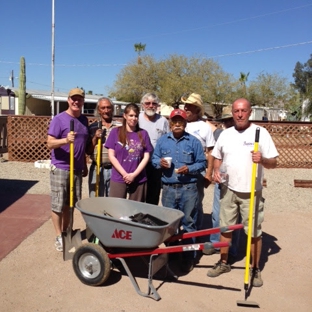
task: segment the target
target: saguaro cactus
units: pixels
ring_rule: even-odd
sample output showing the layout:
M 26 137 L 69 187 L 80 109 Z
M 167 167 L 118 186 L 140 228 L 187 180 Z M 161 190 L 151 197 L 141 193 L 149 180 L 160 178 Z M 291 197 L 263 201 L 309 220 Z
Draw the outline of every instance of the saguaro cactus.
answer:
M 26 102 L 26 70 L 25 59 L 26 58 L 22 57 L 20 59 L 20 66 L 19 85 L 18 105 L 18 111 L 19 115 L 23 115 L 25 114 Z

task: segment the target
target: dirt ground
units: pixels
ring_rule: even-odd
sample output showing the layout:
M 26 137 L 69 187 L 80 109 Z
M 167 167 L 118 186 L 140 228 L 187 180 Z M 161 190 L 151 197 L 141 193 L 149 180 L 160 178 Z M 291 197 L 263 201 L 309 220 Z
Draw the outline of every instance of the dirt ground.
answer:
M 22 242 L 19 246 L 0 262 L 0 278 L 1 282 L 0 295 L 1 311 L 100 311 L 107 310 L 117 312 L 150 311 L 154 312 L 165 311 L 250 311 L 251 308 L 237 306 L 237 300 L 244 300 L 245 238 L 242 233 L 239 259 L 232 267 L 232 271 L 217 278 L 206 277 L 207 270 L 219 259 L 219 255 L 202 256 L 199 263 L 191 273 L 179 276 L 176 281 L 157 278 L 152 282 L 161 297 L 159 301 L 138 296 L 128 276 L 117 269 L 112 270 L 109 278 L 103 286 L 97 287 L 86 286 L 79 281 L 73 270 L 71 261 L 63 262 L 61 254 L 53 249 L 53 233 L 52 222 L 49 220 Z M 270 194 L 269 207 L 266 212 L 263 227 L 262 276 L 265 284 L 260 288 L 252 288 L 248 300 L 257 302 L 263 311 L 311 311 L 312 303 L 312 274 L 311 265 L 312 245 L 307 234 L 311 232 L 312 211 L 311 206 L 304 209 L 286 209 L 290 199 L 278 202 L 274 202 L 274 196 Z M 147 273 L 145 264 L 138 258 L 132 258 L 130 264 L 134 268 L 139 286 L 143 292 L 147 292 Z M 205 219 L 210 217 L 213 188 L 207 188 L 205 200 Z M 79 213 L 75 211 L 75 227 L 84 229 L 85 225 Z M 302 192 L 311 198 L 311 189 L 293 190 L 293 192 Z M 268 186 L 274 188 L 275 179 L 268 175 Z M 284 197 L 290 196 L 285 192 Z M 278 209 L 272 209 L 275 205 Z

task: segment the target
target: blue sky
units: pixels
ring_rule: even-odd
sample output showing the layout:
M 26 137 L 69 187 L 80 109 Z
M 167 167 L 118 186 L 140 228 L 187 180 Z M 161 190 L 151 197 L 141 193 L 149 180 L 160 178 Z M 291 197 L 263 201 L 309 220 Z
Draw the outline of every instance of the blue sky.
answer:
M 203 56 L 218 61 L 224 70 L 238 78 L 241 72 L 250 72 L 249 80 L 253 79 L 260 73 L 277 73 L 293 82 L 292 74 L 297 61 L 306 62 L 312 53 L 312 1 L 296 0 L 271 0 L 253 1 L 241 0 L 237 1 L 221 0 L 216 1 L 206 0 L 113 0 L 55 0 L 55 91 L 67 91 L 73 87 L 80 86 L 95 93 L 107 94 L 108 87 L 112 87 L 117 75 L 125 65 L 137 58 L 133 44 L 140 42 L 147 45 L 145 53 L 152 55 L 157 59 L 162 59 L 172 54 L 179 54 L 187 56 Z M 0 24 L 2 36 L 0 51 L 0 85 L 12 86 L 8 78 L 14 70 L 14 85 L 18 88 L 19 65 L 20 57 L 24 56 L 26 60 L 27 89 L 51 90 L 51 46 L 52 0 L 11 0 L 2 5 Z

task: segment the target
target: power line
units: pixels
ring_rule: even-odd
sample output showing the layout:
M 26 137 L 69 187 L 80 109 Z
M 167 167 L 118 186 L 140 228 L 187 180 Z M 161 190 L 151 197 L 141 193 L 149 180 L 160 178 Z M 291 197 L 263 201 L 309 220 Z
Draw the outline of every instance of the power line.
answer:
M 162 37 L 172 35 L 178 34 L 195 31 L 199 30 L 212 28 L 242 22 L 261 18 L 269 16 L 287 12 L 306 8 L 312 6 L 312 2 L 304 5 L 286 9 L 281 10 L 254 16 L 249 17 L 245 17 L 240 19 L 209 25 L 193 28 L 192 28 L 170 32 L 152 35 L 142 37 L 119 39 L 107 42 L 99 42 L 82 44 L 62 45 L 58 45 L 57 48 L 71 47 L 94 46 L 117 43 L 122 42 L 142 40 L 158 37 Z M 43 46 L 32 47 L 38 49 Z
M 279 46 L 264 48 L 260 48 L 256 50 L 247 51 L 239 52 L 235 52 L 226 54 L 222 54 L 206 57 L 209 58 L 219 58 L 223 57 L 239 55 L 256 53 L 269 51 L 272 50 L 283 49 L 292 47 L 305 45 L 310 44 L 312 43 L 312 39 L 308 41 L 297 43 Z M 108 67 L 121 66 L 125 66 L 129 64 L 124 63 L 126 64 L 55 64 L 55 66 L 62 67 Z M 50 66 L 50 64 L 36 63 L 27 63 L 27 65 L 36 66 Z M 0 60 L 0 63 L 11 64 L 19 64 L 19 62 L 15 62 L 3 61 Z
M 230 56 L 240 55 L 256 53 L 263 52 L 271 50 L 282 49 L 296 46 L 310 44 L 312 43 L 312 41 L 307 41 L 305 42 L 298 43 L 294 44 L 291 44 L 280 46 L 265 48 L 263 48 L 255 50 L 240 52 L 225 54 L 207 57 L 210 58 L 218 58 Z
M 63 67 L 109 67 L 120 66 L 124 66 L 128 64 L 55 64 L 56 66 Z M 40 63 L 34 63 L 28 62 L 27 65 L 34 66 L 51 66 L 50 64 Z M 7 61 L 1 61 L 0 59 L 0 63 L 7 64 L 13 64 L 18 65 L 21 63 L 17 62 Z

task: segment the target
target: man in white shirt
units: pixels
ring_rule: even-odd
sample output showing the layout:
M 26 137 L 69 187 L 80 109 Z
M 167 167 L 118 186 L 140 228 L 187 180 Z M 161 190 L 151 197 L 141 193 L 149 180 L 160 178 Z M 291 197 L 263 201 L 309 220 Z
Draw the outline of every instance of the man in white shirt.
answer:
M 202 228 L 203 214 L 203 208 L 204 188 L 209 186 L 212 181 L 213 158 L 211 157 L 211 153 L 214 146 L 215 142 L 212 129 L 207 123 L 202 120 L 202 117 L 204 113 L 204 108 L 202 99 L 200 95 L 195 93 L 193 93 L 186 98 L 182 97 L 181 100 L 184 104 L 184 109 L 187 115 L 187 125 L 185 131 L 191 134 L 197 138 L 201 142 L 207 161 L 207 169 L 199 174 L 198 175 L 197 184 L 198 194 L 197 211 L 196 226 L 199 231 Z
M 252 163 L 258 163 L 256 179 L 254 199 L 255 205 L 253 217 L 253 226 L 251 244 L 251 253 L 252 285 L 260 288 L 263 284 L 259 268 L 259 264 L 262 245 L 262 236 L 261 224 L 263 221 L 263 215 L 264 201 L 262 194 L 263 168 L 270 169 L 277 167 L 277 161 L 278 153 L 271 137 L 267 130 L 250 122 L 249 118 L 252 112 L 250 102 L 243 98 L 235 100 L 232 106 L 232 113 L 234 121 L 234 126 L 224 130 L 220 135 L 213 150 L 212 155 L 215 158 L 214 163 L 214 179 L 217 183 L 221 182 L 220 174 L 219 170 L 221 163 L 226 166 L 227 178 L 227 182 L 223 184 L 221 189 L 220 204 L 220 227 L 235 224 L 240 213 L 245 233 L 248 234 L 248 225 L 251 191 Z M 231 267 L 228 263 L 228 255 L 229 247 L 220 247 L 221 258 L 219 262 L 206 274 L 210 277 L 216 277 L 223 273 L 231 271 Z M 220 242 L 231 242 L 232 232 L 221 232 Z M 254 150 L 256 128 L 260 128 L 259 145 L 259 149 L 256 153 Z

